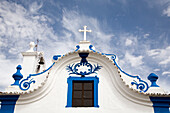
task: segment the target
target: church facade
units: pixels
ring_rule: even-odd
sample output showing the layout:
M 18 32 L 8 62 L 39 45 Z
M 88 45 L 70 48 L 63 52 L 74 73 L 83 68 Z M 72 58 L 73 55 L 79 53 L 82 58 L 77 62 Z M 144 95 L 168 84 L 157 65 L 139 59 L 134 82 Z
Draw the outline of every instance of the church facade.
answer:
M 151 83 L 148 83 L 141 78 L 140 76 L 136 75 L 131 75 L 122 70 L 118 63 L 116 55 L 112 54 L 106 54 L 95 50 L 93 45 L 88 41 L 86 39 L 86 32 L 90 32 L 92 31 L 85 28 L 88 26 L 84 26 L 84 30 L 79 30 L 80 32 L 84 32 L 84 40 L 79 42 L 75 50 L 64 55 L 54 55 L 52 59 L 52 63 L 50 67 L 46 68 L 44 59 L 43 52 L 34 51 L 35 44 L 32 41 L 30 44 L 30 51 L 22 52 L 23 58 L 23 64 L 17 66 L 17 72 L 13 74 L 15 82 L 8 87 L 5 92 L 0 92 L 0 113 L 68 113 L 72 112 L 75 113 L 143 113 L 169 113 L 170 101 L 170 94 L 165 93 L 163 89 L 158 85 L 156 83 L 158 76 L 152 72 L 148 77 Z

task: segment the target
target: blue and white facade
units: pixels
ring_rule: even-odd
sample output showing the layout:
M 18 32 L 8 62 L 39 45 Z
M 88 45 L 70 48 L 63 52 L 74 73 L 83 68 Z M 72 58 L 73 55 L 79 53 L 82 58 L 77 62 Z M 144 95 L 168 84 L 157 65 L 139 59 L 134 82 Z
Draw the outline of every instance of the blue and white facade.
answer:
M 138 76 L 131 75 L 123 71 L 119 66 L 117 60 L 116 55 L 112 54 L 106 54 L 96 51 L 89 41 L 81 41 L 76 47 L 75 51 L 70 52 L 64 55 L 54 55 L 53 57 L 51 66 L 47 68 L 45 66 L 45 61 L 42 52 L 33 51 L 34 44 L 32 43 L 30 44 L 31 48 L 29 51 L 22 53 L 23 57 L 23 62 L 22 67 L 17 65 L 17 72 L 13 76 L 15 81 L 12 85 L 7 88 L 5 92 L 0 92 L 0 113 L 114 113 L 169 113 L 170 99 L 170 94 L 166 94 L 156 83 L 158 76 L 152 73 L 147 77 L 152 83 L 148 83 Z M 74 83 L 87 83 L 92 83 L 92 106 L 85 106 L 81 107 L 73 105 L 74 94 Z M 83 100 L 84 104 L 82 105 L 86 105 L 86 100 Z M 22 73 L 19 71 L 22 69 Z M 85 89 L 85 84 L 83 87 Z M 85 92 L 86 90 L 82 90 Z

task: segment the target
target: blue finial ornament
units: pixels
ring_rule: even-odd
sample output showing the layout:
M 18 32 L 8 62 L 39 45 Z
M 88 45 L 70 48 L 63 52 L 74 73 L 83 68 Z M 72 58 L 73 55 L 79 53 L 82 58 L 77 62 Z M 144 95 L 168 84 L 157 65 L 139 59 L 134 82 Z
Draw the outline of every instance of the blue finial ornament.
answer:
M 148 76 L 148 80 L 150 80 L 151 84 L 150 88 L 151 87 L 159 87 L 156 83 L 156 82 L 158 78 L 158 76 L 156 74 L 152 73 Z
M 16 69 L 17 69 L 17 72 L 12 75 L 14 76 L 12 76 L 14 79 L 15 80 L 14 84 L 11 85 L 18 85 L 19 87 L 19 82 L 23 77 L 23 76 L 20 72 L 21 68 L 22 69 L 21 65 L 18 65 Z

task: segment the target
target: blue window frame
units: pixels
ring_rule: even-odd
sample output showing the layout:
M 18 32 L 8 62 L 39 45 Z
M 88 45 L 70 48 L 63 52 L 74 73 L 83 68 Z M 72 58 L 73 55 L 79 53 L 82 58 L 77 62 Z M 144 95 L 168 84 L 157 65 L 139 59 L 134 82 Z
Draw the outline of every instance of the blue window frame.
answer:
M 169 109 L 170 107 L 170 97 L 150 97 L 151 102 L 152 100 L 154 111 L 154 113 L 170 113 Z
M 1 101 L 0 106 L 0 113 L 14 113 L 15 106 L 16 104 L 17 99 L 18 101 L 19 95 L 0 95 L 0 103 Z
M 65 107 L 72 107 L 72 103 L 73 93 L 73 82 L 76 81 L 81 81 L 83 82 L 88 81 L 86 82 L 90 81 L 93 81 L 94 85 L 93 86 L 94 98 L 93 102 L 94 100 L 94 106 L 92 107 L 99 107 L 98 102 L 98 88 L 99 78 L 97 76 L 93 77 L 70 77 L 72 76 L 68 77 L 67 81 L 68 85 L 68 89 L 67 100 L 67 106 Z

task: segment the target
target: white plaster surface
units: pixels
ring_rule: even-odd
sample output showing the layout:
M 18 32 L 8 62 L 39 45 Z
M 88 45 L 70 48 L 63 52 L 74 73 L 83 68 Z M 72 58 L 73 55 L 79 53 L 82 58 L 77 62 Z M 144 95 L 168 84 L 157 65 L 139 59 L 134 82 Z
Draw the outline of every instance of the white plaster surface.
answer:
M 165 94 L 165 91 L 160 87 L 150 87 L 147 92 L 148 93 L 156 93 Z
M 35 68 L 38 58 L 37 60 L 38 54 L 38 52 L 22 52 L 23 58 L 23 62 L 22 67 L 23 75 L 24 77 L 22 78 L 24 78 L 28 76 L 28 75 L 32 73 L 32 74 L 35 73 Z
M 89 47 L 91 44 L 89 41 L 80 41 L 78 45 L 80 46 L 79 51 L 88 50 L 90 50 Z M 95 50 L 94 46 L 92 49 Z

